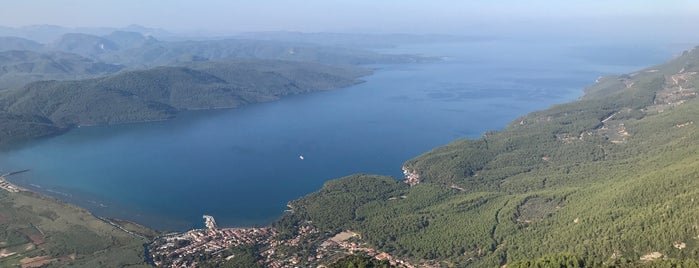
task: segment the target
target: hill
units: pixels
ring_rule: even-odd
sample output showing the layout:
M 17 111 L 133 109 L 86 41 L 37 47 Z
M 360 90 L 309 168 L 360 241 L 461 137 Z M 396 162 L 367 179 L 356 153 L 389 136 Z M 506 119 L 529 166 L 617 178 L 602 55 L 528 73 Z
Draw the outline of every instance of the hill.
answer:
M 400 44 L 448 43 L 451 42 L 466 42 L 490 40 L 495 38 L 487 36 L 464 36 L 437 34 L 378 34 L 344 33 L 322 32 L 309 33 L 286 31 L 269 31 L 267 32 L 250 32 L 237 35 L 235 37 L 243 39 L 264 40 L 269 40 L 298 43 L 310 43 L 328 46 L 354 48 L 384 48 L 395 47 Z
M 427 265 L 492 267 L 504 265 L 522 267 L 541 265 L 620 266 L 691 265 L 692 260 L 699 258 L 698 199 L 699 139 L 696 121 L 699 116 L 699 104 L 697 98 L 699 52 L 694 49 L 667 63 L 626 75 L 600 78 L 580 100 L 529 114 L 514 121 L 505 130 L 489 132 L 479 139 L 461 139 L 407 161 L 404 166 L 410 185 L 399 182 L 391 183 L 378 176 L 352 176 L 327 183 L 320 191 L 289 203 L 294 212 L 285 214 L 275 225 L 281 233 L 293 237 L 303 228 L 318 228 L 321 237 L 314 246 L 304 245 L 292 251 L 303 259 L 319 252 L 323 240 L 345 230 L 351 230 L 361 236 L 360 245 L 392 254 L 396 258 Z
M 180 41 L 165 42 L 157 41 L 146 42 L 141 46 L 121 50 L 99 56 L 100 60 L 111 63 L 137 67 L 149 67 L 184 62 L 233 58 L 247 58 L 281 60 L 291 61 L 318 62 L 328 64 L 355 64 L 404 63 L 428 60 L 432 59 L 411 55 L 386 55 L 364 50 L 315 45 L 307 43 L 238 39 L 224 39 L 222 40 Z
M 103 37 L 110 41 L 120 49 L 126 49 L 133 48 L 145 45 L 148 42 L 153 42 L 158 41 L 151 36 L 146 36 L 138 32 L 120 31 L 115 31 Z
M 99 36 L 108 35 L 113 32 L 133 32 L 141 34 L 145 36 L 151 36 L 157 38 L 174 38 L 175 35 L 162 29 L 150 28 L 138 25 L 130 25 L 126 27 L 119 28 L 107 27 L 82 27 L 72 28 L 54 25 L 29 25 L 31 26 L 15 27 L 17 28 L 0 26 L 0 36 L 14 36 L 27 39 L 44 44 L 51 43 L 58 39 L 63 35 L 69 33 L 74 33 L 94 35 Z
M 44 81 L 31 83 L 19 89 L 0 92 L 0 113 L 5 124 L 13 126 L 0 133 L 0 145 L 56 134 L 75 126 L 164 120 L 175 116 L 177 112 L 186 110 L 222 108 L 233 108 L 248 104 L 275 100 L 283 96 L 344 87 L 361 82 L 358 78 L 369 73 L 369 70 L 355 67 L 339 67 L 313 63 L 253 60 L 232 60 L 224 62 L 209 62 L 182 66 L 162 67 L 136 71 L 126 71 L 98 78 L 70 81 Z
M 62 35 L 61 38 L 50 44 L 49 44 L 48 48 L 52 50 L 62 51 L 81 55 L 89 57 L 96 57 L 100 55 L 118 50 L 118 46 L 110 40 L 102 37 L 87 34 L 71 33 Z
M 109 29 L 88 29 L 81 32 L 64 32 L 71 29 L 46 26 L 38 26 L 33 28 L 0 30 L 0 36 L 4 31 L 9 37 L 0 37 L 0 51 L 19 50 L 26 50 L 40 52 L 62 52 L 76 54 L 97 61 L 134 68 L 147 68 L 185 62 L 234 58 L 250 58 L 295 61 L 309 61 L 330 64 L 372 64 L 401 63 L 432 60 L 435 59 L 412 55 L 388 55 L 355 48 L 342 47 L 337 43 L 319 44 L 320 38 L 300 39 L 296 41 L 277 40 L 255 35 L 249 36 L 268 40 L 245 39 L 249 37 L 197 40 L 179 40 L 167 41 L 159 40 L 150 35 L 147 30 L 136 27 L 131 30 L 115 30 L 105 34 L 92 34 L 84 32 L 103 33 Z M 51 41 L 44 44 L 13 36 L 22 36 L 25 31 L 31 33 L 49 31 L 53 30 L 61 34 Z M 361 38 L 350 35 L 336 34 L 339 41 Z M 372 36 L 374 40 L 382 36 Z
M 434 59 L 410 55 L 386 55 L 364 50 L 318 45 L 307 43 L 237 39 L 185 41 L 161 41 L 138 32 L 115 31 L 105 35 L 96 35 L 81 33 L 65 33 L 56 40 L 45 45 L 17 37 L 0 37 L 0 90 L 18 88 L 35 81 L 56 80 L 71 80 L 92 78 L 114 73 L 123 69 L 138 70 L 166 66 L 184 66 L 204 62 L 233 61 L 245 59 L 279 60 L 301 62 L 314 62 L 337 65 L 356 65 L 390 63 L 403 63 L 430 60 Z
M 34 41 L 17 37 L 4 36 L 0 36 L 0 51 L 22 50 L 37 51 L 43 49 L 43 45 Z
M 65 80 L 89 78 L 117 72 L 123 68 L 123 66 L 104 63 L 80 56 L 76 54 L 61 52 L 38 52 L 23 50 L 0 51 L 0 90 L 21 87 L 31 82 L 45 80 Z

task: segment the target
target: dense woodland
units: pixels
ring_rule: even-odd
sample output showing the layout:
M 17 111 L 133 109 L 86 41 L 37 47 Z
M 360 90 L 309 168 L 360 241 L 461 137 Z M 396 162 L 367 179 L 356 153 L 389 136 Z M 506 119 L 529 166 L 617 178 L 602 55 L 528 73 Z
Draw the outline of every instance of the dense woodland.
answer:
M 438 262 L 444 265 L 490 267 L 507 264 L 516 267 L 619 267 L 634 266 L 695 267 L 699 254 L 699 184 L 699 137 L 696 120 L 699 116 L 699 105 L 697 98 L 699 52 L 692 50 L 668 63 L 619 77 L 605 77 L 589 88 L 580 100 L 526 115 L 514 121 L 503 131 L 490 132 L 478 139 L 462 139 L 405 162 L 405 168 L 420 175 L 421 183 L 413 187 L 382 177 L 367 175 L 352 176 L 329 182 L 319 191 L 290 203 L 295 211 L 278 221 L 279 228 L 308 220 L 329 234 L 350 229 L 361 234 L 362 239 L 378 249 L 417 262 Z
M 363 255 L 349 255 L 344 257 L 329 265 L 328 264 L 328 268 L 389 268 L 396 267 L 390 265 L 389 261 L 385 260 L 381 261 L 371 257 Z

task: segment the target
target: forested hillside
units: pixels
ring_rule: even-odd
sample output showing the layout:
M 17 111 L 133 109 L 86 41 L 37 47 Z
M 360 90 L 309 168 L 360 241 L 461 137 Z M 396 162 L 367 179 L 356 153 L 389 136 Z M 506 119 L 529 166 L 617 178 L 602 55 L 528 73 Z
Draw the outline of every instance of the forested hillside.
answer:
M 5 126 L 0 133 L 0 145 L 59 133 L 71 127 L 83 125 L 110 124 L 170 119 L 179 111 L 198 109 L 233 108 L 248 104 L 275 100 L 283 96 L 344 87 L 361 82 L 358 78 L 371 72 L 359 67 L 340 67 L 321 64 L 264 60 L 230 60 L 219 62 L 208 62 L 135 71 L 125 71 L 104 77 L 73 81 L 42 81 L 29 84 L 19 89 L 0 92 L 0 118 Z
M 699 53 L 695 48 L 668 63 L 625 75 L 600 78 L 580 100 L 526 115 L 514 121 L 502 131 L 492 131 L 477 139 L 462 139 L 433 150 L 406 162 L 404 167 L 414 186 L 364 175 L 362 182 L 350 177 L 327 183 L 321 190 L 290 203 L 294 211 L 285 215 L 277 224 L 282 230 L 294 233 L 294 225 L 312 224 L 330 236 L 342 230 L 351 230 L 361 235 L 362 241 L 375 248 L 416 263 L 455 266 L 493 267 L 508 264 L 515 267 L 614 266 L 697 265 L 692 260 L 699 258 L 699 135 L 697 122 L 699 107 L 696 97 L 699 84 Z

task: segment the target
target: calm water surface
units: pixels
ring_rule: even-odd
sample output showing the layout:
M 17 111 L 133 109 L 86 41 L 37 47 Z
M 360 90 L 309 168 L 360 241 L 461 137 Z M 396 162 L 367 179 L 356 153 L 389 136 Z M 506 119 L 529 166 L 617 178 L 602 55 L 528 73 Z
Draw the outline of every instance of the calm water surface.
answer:
M 582 94 L 582 89 L 603 74 L 624 73 L 667 60 L 678 50 L 656 45 L 605 44 L 501 40 L 484 42 L 402 46 L 382 52 L 415 54 L 444 57 L 444 61 L 432 63 L 376 66 L 376 73 L 364 78 L 366 83 L 348 88 L 287 98 L 276 102 L 254 105 L 238 109 L 182 113 L 173 121 L 79 128 L 57 137 L 37 141 L 18 148 L 0 153 L 0 171 L 32 169 L 10 179 L 21 185 L 85 207 L 98 215 L 128 219 L 163 230 L 178 230 L 203 226 L 202 214 L 214 215 L 221 226 L 242 226 L 267 224 L 283 213 L 286 202 L 319 189 L 326 180 L 356 173 L 372 173 L 400 177 L 402 162 L 432 148 L 462 137 L 479 137 L 484 131 L 500 129 L 513 119 L 528 112 L 575 99 Z

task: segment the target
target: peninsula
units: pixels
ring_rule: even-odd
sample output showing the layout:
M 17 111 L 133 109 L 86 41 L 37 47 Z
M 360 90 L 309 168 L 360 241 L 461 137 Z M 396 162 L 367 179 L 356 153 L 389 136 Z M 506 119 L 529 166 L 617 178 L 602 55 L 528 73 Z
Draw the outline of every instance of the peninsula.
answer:
M 71 81 L 44 81 L 31 83 L 19 89 L 0 91 L 0 120 L 6 131 L 0 131 L 0 144 L 11 144 L 62 133 L 75 126 L 112 124 L 164 120 L 174 117 L 178 112 L 186 110 L 234 108 L 255 103 L 272 101 L 285 96 L 346 87 L 362 82 L 359 78 L 372 72 L 367 68 L 349 66 L 333 66 L 317 63 L 264 60 L 247 60 L 236 59 L 217 62 L 192 63 L 184 66 L 160 67 L 145 70 L 125 71 L 99 78 Z

